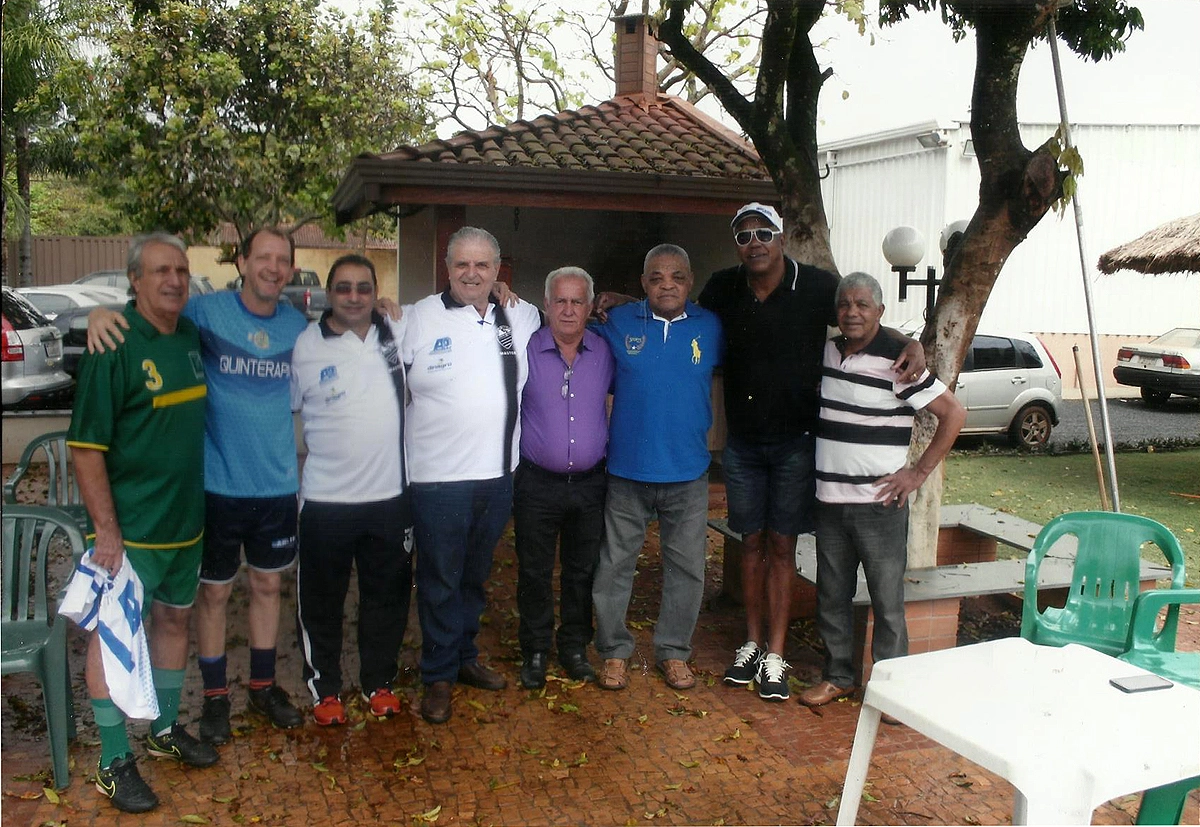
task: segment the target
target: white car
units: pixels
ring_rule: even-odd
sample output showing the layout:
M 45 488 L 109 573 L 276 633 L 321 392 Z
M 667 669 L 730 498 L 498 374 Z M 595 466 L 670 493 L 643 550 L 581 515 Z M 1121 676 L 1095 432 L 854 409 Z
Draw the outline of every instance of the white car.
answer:
M 1172 393 L 1200 399 L 1200 328 L 1176 328 L 1146 344 L 1127 344 L 1120 347 L 1113 375 L 1120 384 L 1139 387 L 1143 398 L 1149 406 L 1165 404 Z
M 1046 444 L 1054 427 L 1059 422 L 1062 399 L 1061 371 L 1038 337 L 1028 333 L 1011 333 L 977 332 L 966 354 L 954 392 L 967 411 L 966 421 L 961 431 L 962 435 L 1006 434 L 1015 445 L 1036 449 Z M 899 329 L 918 339 L 923 328 L 904 324 Z
M 41 313 L 52 321 L 61 313 L 79 308 L 126 301 L 128 297 L 127 292 L 118 288 L 99 285 L 79 284 L 66 284 L 17 288 L 17 291 L 38 308 Z

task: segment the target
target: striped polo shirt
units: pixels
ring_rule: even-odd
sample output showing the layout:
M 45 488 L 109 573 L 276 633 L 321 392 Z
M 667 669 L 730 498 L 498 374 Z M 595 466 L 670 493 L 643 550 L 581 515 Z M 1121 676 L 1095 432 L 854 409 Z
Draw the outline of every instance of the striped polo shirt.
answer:
M 899 382 L 891 367 L 903 349 L 905 343 L 879 331 L 862 351 L 844 356 L 845 336 L 837 336 L 826 343 L 823 356 L 818 437 L 816 442 L 817 500 L 832 503 L 869 503 L 877 501 L 878 489 L 874 481 L 905 467 L 915 411 L 922 409 L 947 390 L 946 386 L 926 371 L 915 383 Z

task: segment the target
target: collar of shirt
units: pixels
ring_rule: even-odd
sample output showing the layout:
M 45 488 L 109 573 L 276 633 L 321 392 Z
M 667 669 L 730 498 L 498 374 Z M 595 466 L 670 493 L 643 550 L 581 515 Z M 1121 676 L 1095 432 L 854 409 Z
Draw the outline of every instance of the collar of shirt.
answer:
M 672 319 L 668 319 L 655 313 L 649 308 L 648 303 L 646 305 L 646 312 L 650 315 L 652 319 L 663 322 L 663 338 L 664 344 L 667 340 L 671 324 L 676 323 L 688 318 L 685 301 L 685 309 L 677 316 Z
M 444 307 L 448 310 L 460 309 L 470 307 L 478 313 L 478 310 L 472 306 L 461 303 L 453 297 L 448 286 L 441 294 L 441 297 Z M 496 302 L 489 297 L 489 305 L 485 314 L 477 320 L 481 325 L 486 324 L 492 324 Z

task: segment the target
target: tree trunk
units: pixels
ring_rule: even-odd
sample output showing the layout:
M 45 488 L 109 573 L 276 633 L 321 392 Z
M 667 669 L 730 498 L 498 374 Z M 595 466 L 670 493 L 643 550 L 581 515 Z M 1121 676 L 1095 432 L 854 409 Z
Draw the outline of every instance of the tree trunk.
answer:
M 22 124 L 17 127 L 14 141 L 18 195 L 24 205 L 24 215 L 18 249 L 18 286 L 31 286 L 33 282 L 32 273 L 32 254 L 30 202 L 30 160 L 28 127 Z
M 1016 96 L 1019 73 L 1029 43 L 1043 20 L 1035 10 L 987 9 L 975 18 L 977 62 L 972 99 L 971 130 L 981 174 L 979 204 L 959 244 L 948 257 L 932 323 L 926 326 L 922 338 L 930 369 L 952 390 L 994 283 L 1008 257 L 1061 195 L 1062 175 L 1046 144 L 1031 152 L 1021 143 L 1016 112 Z M 936 566 L 936 548 L 943 477 L 942 470 L 930 476 L 912 500 L 909 534 L 909 567 Z M 937 420 L 925 413 L 918 416 L 908 457 L 915 461 L 931 441 Z

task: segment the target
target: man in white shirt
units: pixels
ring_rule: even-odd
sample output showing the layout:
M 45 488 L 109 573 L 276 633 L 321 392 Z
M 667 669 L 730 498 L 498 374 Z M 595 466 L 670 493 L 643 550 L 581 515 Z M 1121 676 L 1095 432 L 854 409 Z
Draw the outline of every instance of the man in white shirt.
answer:
M 348 717 L 340 694 L 343 611 L 352 565 L 357 568 L 359 593 L 358 642 L 362 696 L 370 713 L 381 718 L 397 713 L 401 706 L 391 687 L 407 622 L 411 589 L 411 518 L 403 451 L 405 375 L 397 349 L 407 321 L 394 322 L 373 311 L 378 289 L 374 265 L 362 255 L 345 255 L 332 264 L 326 287 L 331 309 L 300 335 L 294 348 L 291 377 L 292 405 L 301 412 L 308 451 L 301 487 L 302 506 L 299 519 L 298 624 L 301 649 L 305 659 L 303 676 L 313 698 L 313 719 L 321 727 L 345 723 Z
M 489 297 L 499 271 L 499 242 L 485 230 L 466 226 L 450 237 L 447 250 L 448 289 L 407 308 L 402 350 L 411 398 L 405 420 L 417 551 L 416 572 L 418 608 L 422 632 L 421 672 L 425 690 L 420 714 L 430 723 L 443 723 L 450 718 L 452 689 L 455 682 L 495 691 L 507 686 L 503 676 L 480 663 L 475 640 L 486 598 L 484 587 L 490 574 L 493 550 L 512 511 L 512 475 L 519 457 L 519 401 L 527 375 L 526 346 L 541 322 L 537 308 L 521 300 L 513 307 L 502 307 Z

